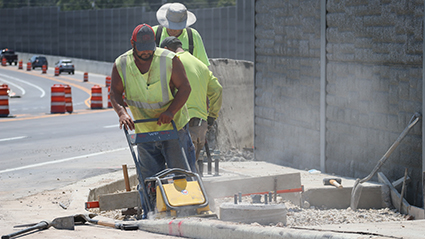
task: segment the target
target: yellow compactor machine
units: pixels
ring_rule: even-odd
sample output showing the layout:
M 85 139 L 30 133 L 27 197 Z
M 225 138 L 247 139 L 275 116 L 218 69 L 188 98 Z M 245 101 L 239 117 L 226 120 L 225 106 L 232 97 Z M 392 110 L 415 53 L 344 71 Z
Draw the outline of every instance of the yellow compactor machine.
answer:
M 198 216 L 199 217 L 216 217 L 216 214 L 212 213 L 209 207 L 209 201 L 202 183 L 202 181 L 198 174 L 180 169 L 175 168 L 173 169 L 166 169 L 152 177 L 145 179 L 145 187 L 147 191 L 149 202 L 153 207 L 155 218 L 176 217 Z
M 139 177 L 140 193 L 149 215 L 154 215 L 154 218 L 175 217 L 197 216 L 204 217 L 218 217 L 210 211 L 208 198 L 200 177 L 198 174 L 183 169 L 173 168 L 166 169 L 146 179 L 142 179 L 140 175 L 141 169 L 138 167 L 137 160 L 133 147 L 140 143 L 162 141 L 179 139 L 176 127 L 174 121 L 172 121 L 173 129 L 165 131 L 133 134 L 129 134 L 126 128 L 124 127 L 125 134 L 134 160 Z M 133 123 L 144 123 L 158 120 L 156 119 L 147 119 L 143 120 L 137 120 Z M 184 154 L 184 151 L 180 143 L 181 153 Z

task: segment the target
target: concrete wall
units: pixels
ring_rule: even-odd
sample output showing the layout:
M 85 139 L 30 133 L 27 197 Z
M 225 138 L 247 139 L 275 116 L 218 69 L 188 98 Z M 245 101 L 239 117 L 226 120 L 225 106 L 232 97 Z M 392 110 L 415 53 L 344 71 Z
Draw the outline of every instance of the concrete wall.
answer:
M 315 0 L 307 1 L 270 1 L 264 0 L 256 2 L 256 27 L 255 96 L 255 155 L 257 159 L 302 169 L 319 168 L 319 122 L 320 56 L 320 1 Z
M 320 169 L 320 94 L 324 93 L 326 101 L 325 172 L 360 178 L 366 177 L 407 125 L 413 113 L 422 111 L 422 57 L 424 1 L 406 0 L 364 1 L 330 0 L 326 1 L 326 62 L 320 62 L 320 0 L 256 0 L 256 21 L 255 94 L 255 155 L 257 160 L 263 160 L 302 169 Z M 408 201 L 412 204 L 421 206 L 422 156 L 421 124 L 417 124 L 392 154 L 380 170 L 392 181 L 404 176 L 404 169 L 408 168 L 412 182 L 408 186 Z M 320 64 L 326 64 L 326 91 L 320 93 Z
M 222 151 L 234 148 L 238 149 L 247 148 L 252 148 L 254 140 L 254 111 L 253 107 L 254 97 L 254 70 L 253 63 L 248 61 L 243 61 L 228 59 L 210 59 L 210 69 L 219 81 L 223 88 L 223 98 L 222 107 L 217 120 L 217 134 L 216 147 Z

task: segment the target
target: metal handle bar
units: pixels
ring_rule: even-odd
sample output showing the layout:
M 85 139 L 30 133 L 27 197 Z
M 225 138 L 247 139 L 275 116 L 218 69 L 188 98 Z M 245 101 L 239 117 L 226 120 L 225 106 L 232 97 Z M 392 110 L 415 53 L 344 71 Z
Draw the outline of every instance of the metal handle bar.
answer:
M 142 119 L 133 121 L 135 125 L 136 124 L 139 123 L 143 123 L 155 121 L 158 121 L 159 118 L 154 118 L 150 119 Z M 174 120 L 171 120 L 171 122 L 173 126 L 174 129 L 177 130 Z
M 402 132 L 396 140 L 391 146 L 381 159 L 378 162 L 378 163 L 370 174 L 366 177 L 360 180 L 359 183 L 362 183 L 367 181 L 371 179 L 381 167 L 400 143 L 410 130 L 421 118 L 421 114 L 417 112 L 416 112 L 412 117 L 408 125 Z
M 128 129 L 127 131 L 126 127 L 123 127 L 125 134 L 126 139 L 128 143 L 136 168 L 137 173 L 139 181 L 139 185 L 141 185 L 142 189 L 143 200 L 148 208 L 149 213 L 150 212 L 152 211 L 152 207 L 148 200 L 146 188 L 144 184 L 144 180 L 142 175 L 141 173 L 141 169 L 138 167 L 136 154 L 135 154 L 133 146 L 130 141 L 128 137 Z

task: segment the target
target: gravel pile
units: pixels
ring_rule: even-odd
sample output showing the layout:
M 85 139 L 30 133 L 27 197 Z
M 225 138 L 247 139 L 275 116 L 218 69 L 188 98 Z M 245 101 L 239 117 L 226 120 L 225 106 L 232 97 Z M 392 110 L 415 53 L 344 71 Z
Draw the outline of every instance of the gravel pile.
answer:
M 359 209 L 356 211 L 351 210 L 351 208 L 345 209 L 319 209 L 313 208 L 303 209 L 290 203 L 284 202 L 288 209 L 287 214 L 287 226 L 313 226 L 331 224 L 339 224 L 362 223 L 384 222 L 399 221 L 405 221 L 411 219 L 399 213 L 394 209 L 385 208 L 381 209 Z
M 287 221 L 286 225 L 279 223 L 273 226 L 285 226 L 289 227 L 308 226 L 313 226 L 331 224 L 367 223 L 378 222 L 402 221 L 411 220 L 411 217 L 401 214 L 395 209 L 386 208 L 380 209 L 359 209 L 354 212 L 351 208 L 343 209 L 334 209 L 310 207 L 306 208 L 302 208 L 288 201 L 284 201 L 278 198 L 277 203 L 284 203 L 287 208 Z M 241 150 L 232 149 L 228 151 L 220 154 L 220 161 L 226 161 L 230 162 L 234 161 L 239 162 L 250 161 L 254 160 L 253 152 L 249 149 Z M 216 210 L 217 211 L 221 203 L 233 202 L 235 198 L 226 198 L 224 199 L 215 200 Z M 248 203 L 252 203 L 251 197 L 243 197 L 241 202 Z
M 290 227 L 313 226 L 332 224 L 339 224 L 362 223 L 385 222 L 411 220 L 411 218 L 399 213 L 396 209 L 382 208 L 384 209 L 359 209 L 356 211 L 351 210 L 351 208 L 345 209 L 337 209 L 317 208 L 312 206 L 308 208 L 302 208 L 289 201 L 285 201 L 278 197 L 277 199 L 277 203 L 284 203 L 287 209 L 287 221 L 286 226 L 281 222 L 269 226 L 285 227 L 283 226 Z M 215 202 L 216 207 L 215 208 L 216 212 L 219 212 L 219 206 L 223 203 L 233 203 L 234 198 L 230 197 L 228 198 L 216 199 Z M 242 198 L 242 203 L 252 203 L 252 197 L 247 196 Z M 275 202 L 270 203 L 275 205 Z

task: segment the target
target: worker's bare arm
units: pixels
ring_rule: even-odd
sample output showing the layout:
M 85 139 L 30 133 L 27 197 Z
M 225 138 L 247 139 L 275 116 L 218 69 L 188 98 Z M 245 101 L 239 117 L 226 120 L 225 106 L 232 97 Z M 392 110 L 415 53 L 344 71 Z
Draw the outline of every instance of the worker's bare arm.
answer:
M 111 104 L 117 114 L 118 114 L 119 118 L 120 129 L 121 129 L 123 125 L 125 128 L 130 130 L 134 130 L 134 123 L 127 111 L 125 105 L 125 103 L 122 96 L 124 92 L 124 87 L 116 66 L 114 62 L 111 77 L 111 85 L 110 96 Z

